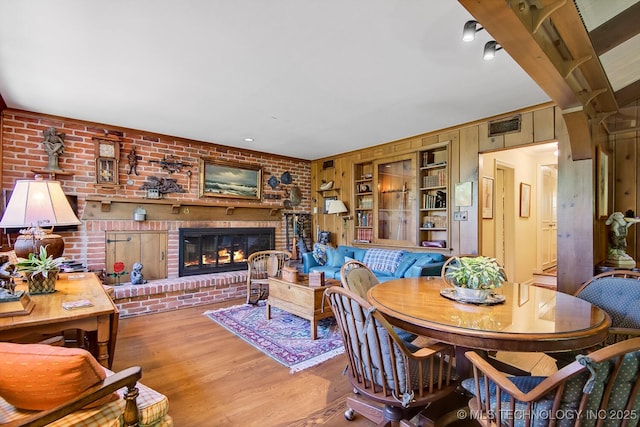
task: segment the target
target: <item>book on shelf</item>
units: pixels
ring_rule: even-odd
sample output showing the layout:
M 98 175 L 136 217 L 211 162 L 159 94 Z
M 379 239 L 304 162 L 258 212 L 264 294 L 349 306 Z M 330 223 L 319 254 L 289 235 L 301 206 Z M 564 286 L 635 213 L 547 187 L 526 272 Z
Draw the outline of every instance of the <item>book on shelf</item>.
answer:
M 371 242 L 373 238 L 373 230 L 371 229 L 358 229 L 356 235 L 356 240 L 360 242 Z
M 447 180 L 447 172 L 444 170 L 439 170 L 435 174 L 423 176 L 423 187 L 427 188 L 430 187 L 446 186 Z
M 424 153 L 423 154 L 423 159 L 422 163 L 424 167 L 443 166 L 444 166 L 448 163 L 445 161 L 436 161 L 435 158 L 434 154 L 430 152 L 426 152 Z

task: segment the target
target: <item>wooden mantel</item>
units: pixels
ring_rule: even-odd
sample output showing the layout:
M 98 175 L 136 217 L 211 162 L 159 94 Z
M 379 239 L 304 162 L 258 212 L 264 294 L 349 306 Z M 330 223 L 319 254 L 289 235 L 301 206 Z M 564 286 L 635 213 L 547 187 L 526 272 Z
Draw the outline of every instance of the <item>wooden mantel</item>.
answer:
M 87 196 L 85 209 L 82 216 L 82 220 L 134 220 L 134 211 L 138 208 L 146 209 L 146 220 L 193 221 L 207 220 L 212 221 L 280 221 L 282 217 L 282 208 L 275 206 L 267 206 L 256 204 L 213 204 L 209 202 L 163 199 L 123 198 L 92 196 Z

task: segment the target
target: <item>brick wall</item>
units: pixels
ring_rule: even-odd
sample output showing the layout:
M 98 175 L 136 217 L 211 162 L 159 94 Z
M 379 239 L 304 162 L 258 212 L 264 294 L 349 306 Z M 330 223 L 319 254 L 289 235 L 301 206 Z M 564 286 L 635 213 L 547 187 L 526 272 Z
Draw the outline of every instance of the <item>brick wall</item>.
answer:
M 118 221 L 95 219 L 87 220 L 82 217 L 86 197 L 90 195 L 110 196 L 120 198 L 143 199 L 147 191 L 139 189 L 150 176 L 174 178 L 187 192 L 166 194 L 165 198 L 181 201 L 197 200 L 203 202 L 198 196 L 198 164 L 201 157 L 209 157 L 251 165 L 260 165 L 263 170 L 263 198 L 258 205 L 282 207 L 285 189 L 282 185 L 273 190 L 266 182 L 272 174 L 279 178 L 286 170 L 293 176 L 293 183 L 301 189 L 303 196 L 302 204 L 291 211 L 309 213 L 311 208 L 310 167 L 309 161 L 278 156 L 140 131 L 16 110 L 3 110 L 2 115 L 2 190 L 11 190 L 17 179 L 33 179 L 35 170 L 46 168 L 48 157 L 43 147 L 43 131 L 52 126 L 65 135 L 65 150 L 59 159 L 59 165 L 69 176 L 57 175 L 65 193 L 78 196 L 79 217 L 83 220 L 77 232 L 60 232 L 65 241 L 65 256 L 81 262 L 92 270 L 105 268 L 105 232 L 112 231 L 166 230 L 168 234 L 168 278 L 177 278 L 178 242 L 178 227 L 276 227 L 276 248 L 284 249 L 286 240 L 284 218 L 280 221 Z M 122 141 L 120 155 L 119 179 L 121 186 L 119 190 L 102 189 L 95 186 L 95 144 L 92 137 L 108 135 L 117 135 Z M 180 162 L 189 163 L 192 167 L 170 175 L 157 164 L 148 161 L 174 155 Z M 137 168 L 139 175 L 127 175 L 128 166 L 126 157 L 134 145 L 138 155 L 142 157 Z M 205 198 L 213 205 L 232 205 L 241 203 L 235 199 Z M 186 170 L 191 170 L 191 182 L 189 186 Z M 282 199 L 268 199 L 269 195 L 280 195 Z

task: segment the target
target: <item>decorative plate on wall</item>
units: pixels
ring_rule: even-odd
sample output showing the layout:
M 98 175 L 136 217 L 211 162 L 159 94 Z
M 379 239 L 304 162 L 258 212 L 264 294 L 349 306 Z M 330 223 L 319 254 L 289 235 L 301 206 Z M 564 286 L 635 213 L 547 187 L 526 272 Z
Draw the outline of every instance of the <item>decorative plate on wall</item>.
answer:
M 292 176 L 291 176 L 290 172 L 286 171 L 281 176 L 281 182 L 286 185 L 291 184 L 292 180 Z
M 274 189 L 278 186 L 280 182 L 279 181 L 275 176 L 271 176 L 268 181 L 267 181 L 271 188 Z

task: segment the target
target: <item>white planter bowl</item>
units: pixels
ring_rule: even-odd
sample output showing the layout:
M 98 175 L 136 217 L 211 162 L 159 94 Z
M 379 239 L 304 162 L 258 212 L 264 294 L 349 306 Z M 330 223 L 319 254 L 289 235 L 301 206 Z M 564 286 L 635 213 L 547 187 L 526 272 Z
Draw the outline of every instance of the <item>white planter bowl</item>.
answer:
M 456 290 L 456 294 L 462 298 L 468 301 L 473 301 L 475 302 L 484 301 L 494 292 L 490 289 L 473 289 L 456 286 L 454 285 Z

